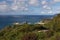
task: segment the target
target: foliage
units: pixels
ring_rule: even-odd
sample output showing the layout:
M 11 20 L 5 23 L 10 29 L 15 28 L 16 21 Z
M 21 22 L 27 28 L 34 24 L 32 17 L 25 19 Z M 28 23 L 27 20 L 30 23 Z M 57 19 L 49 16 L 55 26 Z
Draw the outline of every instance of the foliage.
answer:
M 24 36 L 22 38 L 22 40 L 38 40 L 38 35 L 37 37 L 36 33 L 31 32 L 24 34 Z
M 56 15 L 52 20 L 52 21 L 44 25 L 44 28 L 42 25 L 36 24 L 27 24 L 27 23 L 20 25 L 10 25 L 5 27 L 4 29 L 0 30 L 0 40 L 60 40 L 60 14 Z M 46 32 L 46 30 L 47 30 L 47 31 Z
M 52 20 L 52 21 L 45 25 L 45 26 L 51 30 L 56 31 L 60 31 L 60 14 L 56 15 Z

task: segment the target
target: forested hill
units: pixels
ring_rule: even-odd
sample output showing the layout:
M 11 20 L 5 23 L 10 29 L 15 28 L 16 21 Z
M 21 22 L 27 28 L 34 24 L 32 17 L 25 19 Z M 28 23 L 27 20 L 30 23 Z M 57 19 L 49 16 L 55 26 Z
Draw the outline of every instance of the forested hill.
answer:
M 0 30 L 0 40 L 60 40 L 60 14 L 57 15 L 51 20 L 52 21 L 48 23 L 43 26 L 38 24 L 28 24 L 26 23 L 22 25 L 17 24 L 19 25 L 9 25 L 4 28 L 5 29 Z
M 60 31 L 60 14 L 59 14 L 55 15 L 55 16 L 52 20 L 52 21 L 45 25 L 45 26 L 51 30 L 58 31 Z

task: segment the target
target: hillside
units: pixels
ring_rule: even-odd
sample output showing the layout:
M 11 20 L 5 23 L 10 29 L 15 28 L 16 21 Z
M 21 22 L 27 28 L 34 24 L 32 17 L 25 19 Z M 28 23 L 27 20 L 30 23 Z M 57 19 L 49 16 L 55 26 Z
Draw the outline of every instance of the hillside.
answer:
M 1 30 L 0 31 L 0 40 L 60 40 L 60 14 L 57 15 L 51 20 L 52 21 L 48 23 L 43 26 L 42 25 L 34 24 L 27 24 L 27 23 L 20 25 L 12 25 L 14 24 L 10 25 L 7 26 Z
M 45 26 L 50 29 L 55 31 L 59 31 L 60 29 L 60 14 L 56 15 L 55 16 L 52 20 L 52 21 L 46 24 Z

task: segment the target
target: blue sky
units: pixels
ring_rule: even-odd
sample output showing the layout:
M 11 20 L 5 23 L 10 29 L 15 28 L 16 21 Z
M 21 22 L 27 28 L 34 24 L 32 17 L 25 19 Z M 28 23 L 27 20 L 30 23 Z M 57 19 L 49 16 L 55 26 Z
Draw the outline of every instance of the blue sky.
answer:
M 60 13 L 60 0 L 0 0 L 0 15 L 53 15 L 59 13 Z

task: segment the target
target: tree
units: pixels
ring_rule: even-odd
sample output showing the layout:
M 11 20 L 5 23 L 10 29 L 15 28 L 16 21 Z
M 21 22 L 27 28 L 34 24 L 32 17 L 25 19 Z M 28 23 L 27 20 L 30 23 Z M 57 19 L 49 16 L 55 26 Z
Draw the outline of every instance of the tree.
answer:
M 31 33 L 26 33 L 22 38 L 22 40 L 38 40 L 38 36 L 34 33 L 30 32 Z

